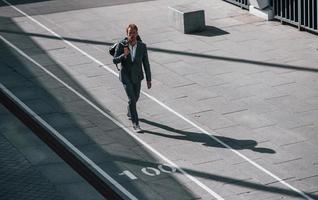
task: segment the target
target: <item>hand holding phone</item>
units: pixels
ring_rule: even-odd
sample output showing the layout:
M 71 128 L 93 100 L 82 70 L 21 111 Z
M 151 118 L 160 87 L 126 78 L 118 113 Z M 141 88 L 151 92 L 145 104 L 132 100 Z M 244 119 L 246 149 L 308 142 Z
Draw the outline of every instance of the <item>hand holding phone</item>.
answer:
M 129 54 L 130 52 L 130 51 L 127 45 L 126 47 L 125 45 L 124 50 L 124 54 L 126 58 Z

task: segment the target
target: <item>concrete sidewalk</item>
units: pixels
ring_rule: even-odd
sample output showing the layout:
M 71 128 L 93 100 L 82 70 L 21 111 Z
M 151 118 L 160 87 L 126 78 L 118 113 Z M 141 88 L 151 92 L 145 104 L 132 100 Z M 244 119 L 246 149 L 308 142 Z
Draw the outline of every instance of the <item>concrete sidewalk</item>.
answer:
M 302 197 L 310 195 L 313 199 L 317 198 L 318 180 L 317 160 L 318 85 L 318 40 L 316 35 L 299 31 L 294 27 L 282 25 L 278 22 L 268 22 L 250 15 L 246 11 L 225 2 L 216 0 L 184 1 L 154 1 L 79 10 L 33 16 L 37 20 L 102 63 L 115 70 L 112 59 L 105 51 L 111 43 L 123 37 L 126 25 L 132 22 L 138 25 L 142 39 L 148 45 L 153 77 L 153 88 L 148 91 L 143 83 L 143 90 L 190 121 L 187 122 L 143 94 L 138 105 L 142 121 L 141 125 L 146 131 L 136 137 L 145 142 L 216 193 L 225 199 L 300 199 L 301 195 L 290 186 L 294 186 L 301 191 Z M 71 130 L 70 141 L 89 136 L 91 144 L 107 153 L 107 160 L 113 163 L 112 169 L 102 166 L 115 174 L 127 169 L 137 175 L 139 179 L 135 181 L 131 180 L 126 186 L 141 199 L 151 199 L 145 191 L 151 191 L 152 195 L 156 194 L 154 199 L 166 199 L 170 197 L 189 198 L 213 199 L 218 198 L 180 173 L 149 177 L 141 173 L 140 168 L 147 167 L 156 168 L 159 164 L 168 164 L 135 140 L 65 88 L 32 64 L 25 62 L 29 73 L 19 72 L 45 89 L 49 96 L 38 96 L 46 102 L 55 97 L 51 107 L 35 102 L 45 119 L 64 134 L 68 134 L 66 130 Z M 18 17 L 9 22 L 2 18 L 2 35 L 23 50 L 35 60 L 79 92 L 126 127 L 131 128 L 130 122 L 126 117 L 126 96 L 117 77 L 95 62 L 65 43 L 25 17 Z M 200 33 L 185 35 L 168 26 L 168 5 L 187 4 L 205 9 L 207 30 Z M 10 82 L 10 78 L 0 79 L 19 96 L 26 91 L 15 87 L 15 81 Z M 106 163 L 104 156 L 89 148 L 84 150 L 99 163 Z M 1 61 L 11 68 L 18 70 L 17 66 L 12 66 L 12 60 L 6 58 Z M 268 170 L 270 174 L 261 168 L 254 166 L 253 161 Z M 122 177 L 115 177 L 123 184 L 127 180 Z M 271 174 L 275 175 L 281 179 L 275 179 Z M 82 132 L 78 138 L 76 132 Z

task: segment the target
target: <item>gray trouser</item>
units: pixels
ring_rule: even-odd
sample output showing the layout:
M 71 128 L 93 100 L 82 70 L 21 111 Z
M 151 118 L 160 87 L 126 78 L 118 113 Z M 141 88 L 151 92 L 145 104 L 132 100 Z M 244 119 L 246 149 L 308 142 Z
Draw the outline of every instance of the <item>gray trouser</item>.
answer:
M 139 124 L 139 120 L 138 116 L 137 109 L 136 105 L 140 95 L 141 83 L 142 82 L 135 83 L 137 84 L 130 82 L 132 81 L 126 81 L 128 82 L 123 84 L 123 85 L 127 95 L 128 99 L 128 112 L 130 113 L 132 122 L 137 125 Z

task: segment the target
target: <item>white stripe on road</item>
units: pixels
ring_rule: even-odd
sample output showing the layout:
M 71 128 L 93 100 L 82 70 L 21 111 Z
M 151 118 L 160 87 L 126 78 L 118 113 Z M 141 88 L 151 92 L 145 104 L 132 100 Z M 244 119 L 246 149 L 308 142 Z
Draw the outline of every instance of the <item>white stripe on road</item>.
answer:
M 143 91 L 141 91 L 144 95 L 151 99 L 169 111 L 185 121 L 194 127 L 206 134 L 211 138 L 217 142 L 230 150 L 257 168 L 270 176 L 278 181 L 282 184 L 294 191 L 303 197 L 309 200 L 315 200 L 303 192 L 289 184 L 277 176 L 258 164 L 239 152 L 228 145 L 202 128 L 198 125 L 185 117 L 154 97 L 147 93 Z M 100 61 L 95 58 L 79 48 L 56 33 L 38 21 L 22 11 L 5 0 L 1 0 L 11 7 L 22 14 L 55 36 L 81 53 L 110 72 L 116 76 L 119 76 L 116 72 L 109 67 L 105 65 Z M 215 193 L 217 199 L 224 199 L 218 195 L 196 179 L 182 170 L 178 167 L 178 169 L 201 187 L 214 196 Z M 148 148 L 153 149 L 161 157 L 162 155 L 147 144 L 147 149 Z M 132 134 L 133 137 L 145 144 L 141 139 Z M 163 157 L 167 160 L 171 164 L 167 158 Z M 99 108 L 93 104 L 99 110 Z M 127 128 L 129 134 L 131 134 Z M 127 129 L 123 126 L 125 130 Z M 212 192 L 210 193 L 209 190 Z

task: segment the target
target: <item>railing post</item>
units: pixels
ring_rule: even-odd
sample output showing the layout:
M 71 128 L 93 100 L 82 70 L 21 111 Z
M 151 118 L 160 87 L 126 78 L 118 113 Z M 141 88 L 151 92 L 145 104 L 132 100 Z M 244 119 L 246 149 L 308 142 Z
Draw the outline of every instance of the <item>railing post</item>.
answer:
M 315 18 L 314 20 L 315 14 L 315 0 L 312 0 L 311 4 L 312 6 L 312 11 L 311 9 L 312 13 L 312 17 L 311 15 L 312 18 L 311 19 L 312 23 L 312 27 L 314 30 L 315 26 Z
M 280 20 L 282 24 L 283 12 L 283 2 L 282 1 L 284 0 L 280 0 Z
M 301 0 L 298 0 L 298 29 L 301 30 L 301 9 L 302 5 L 301 4 Z

